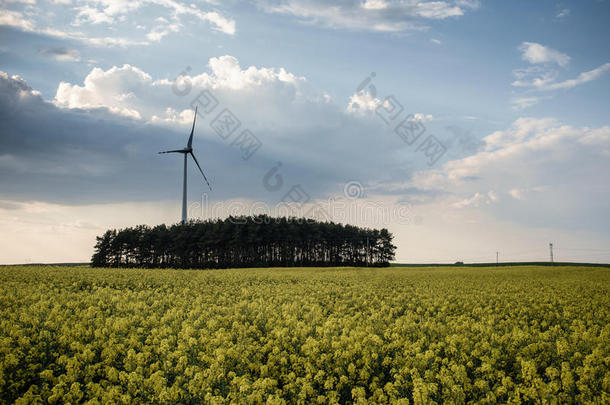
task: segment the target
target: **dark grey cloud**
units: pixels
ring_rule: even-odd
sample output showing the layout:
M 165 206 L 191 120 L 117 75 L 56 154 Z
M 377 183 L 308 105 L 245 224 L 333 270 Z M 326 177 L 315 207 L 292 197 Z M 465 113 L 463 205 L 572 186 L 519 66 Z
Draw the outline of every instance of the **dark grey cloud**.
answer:
M 50 47 L 46 48 L 39 49 L 39 54 L 50 56 L 60 60 L 77 60 L 79 59 L 78 55 L 78 51 L 74 49 L 63 47 Z
M 449 125 L 444 128 L 451 134 L 447 137 L 445 137 L 447 146 L 451 148 L 458 148 L 461 155 L 468 154 L 475 154 L 484 147 L 485 143 L 480 137 L 474 135 L 472 131 L 456 125 Z
M 181 132 L 118 116 L 103 108 L 89 110 L 60 108 L 44 100 L 23 79 L 0 76 L 0 199 L 37 200 L 69 204 L 175 199 L 180 196 L 182 173 L 181 155 L 158 155 L 157 151 L 180 148 L 185 144 L 189 130 Z M 342 192 L 344 183 L 358 181 L 364 184 L 382 179 L 403 180 L 409 177 L 409 173 L 397 171 L 391 154 L 403 146 L 399 138 L 380 129 L 378 120 L 351 119 L 334 107 L 327 107 L 328 120 L 307 128 L 295 129 L 289 134 L 270 131 L 257 134 L 264 143 L 259 152 L 247 161 L 243 160 L 239 149 L 211 133 L 209 126 L 199 121 L 194 142 L 197 155 L 214 188 L 209 199 L 248 198 L 277 203 L 292 186 L 300 184 L 312 198 L 329 198 Z M 278 162 L 282 162 L 280 174 L 284 181 L 282 190 L 270 191 L 263 186 L 263 178 Z M 191 161 L 189 171 L 190 197 L 195 200 L 207 189 Z
M 90 111 L 60 109 L 40 97 L 22 79 L 0 76 L 0 194 L 1 199 L 32 199 L 71 204 L 122 201 L 141 201 L 174 198 L 181 188 L 182 161 L 178 155 L 157 155 L 158 150 L 182 147 L 188 135 L 117 116 L 102 108 Z M 265 168 L 260 163 L 244 162 L 236 151 L 218 142 L 206 142 L 196 139 L 195 144 L 200 162 L 209 175 L 218 196 L 225 198 L 256 194 L 256 184 Z M 204 185 L 191 163 L 189 175 L 191 193 L 204 192 Z

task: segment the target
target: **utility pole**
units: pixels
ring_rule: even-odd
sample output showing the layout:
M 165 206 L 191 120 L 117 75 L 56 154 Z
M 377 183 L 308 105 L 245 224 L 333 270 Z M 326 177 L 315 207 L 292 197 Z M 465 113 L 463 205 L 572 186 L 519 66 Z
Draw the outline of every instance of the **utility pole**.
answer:
M 499 262 L 498 260 L 499 254 L 498 250 L 496 253 L 496 264 L 498 267 Z
M 550 260 L 552 266 L 554 262 L 553 253 L 553 243 L 549 243 L 550 251 Z
M 366 246 L 366 260 L 367 268 L 369 265 L 369 239 L 367 236 L 366 241 L 367 245 Z

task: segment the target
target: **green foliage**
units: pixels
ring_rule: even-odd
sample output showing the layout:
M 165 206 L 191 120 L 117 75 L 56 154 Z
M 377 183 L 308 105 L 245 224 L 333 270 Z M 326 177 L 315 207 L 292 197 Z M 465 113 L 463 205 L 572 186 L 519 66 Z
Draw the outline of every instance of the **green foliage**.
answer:
M 610 270 L 603 268 L 553 267 L 386 269 L 253 269 L 210 271 L 121 269 L 93 269 L 85 267 L 8 267 L 0 267 L 0 403 L 210 403 L 225 404 L 344 403 L 461 404 L 465 403 L 590 404 L 610 403 Z
M 393 235 L 386 229 L 376 230 L 299 218 L 274 218 L 264 215 L 252 216 L 230 217 L 223 220 L 193 221 L 172 226 L 160 225 L 152 228 L 144 225 L 118 230 L 109 230 L 97 238 L 92 263 L 94 267 L 199 268 L 233 268 L 283 266 L 366 266 L 387 267 L 394 258 L 395 247 L 392 243 Z

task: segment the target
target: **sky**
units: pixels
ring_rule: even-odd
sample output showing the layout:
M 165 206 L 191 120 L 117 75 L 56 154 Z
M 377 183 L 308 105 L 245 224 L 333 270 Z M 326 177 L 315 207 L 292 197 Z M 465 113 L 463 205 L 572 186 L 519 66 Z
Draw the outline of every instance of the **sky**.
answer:
M 552 242 L 555 261 L 610 262 L 610 24 L 610 1 L 390 0 L 342 0 L 330 3 L 317 0 L 181 1 L 173 0 L 0 0 L 0 263 L 87 262 L 92 255 L 96 237 L 108 229 L 144 224 L 177 223 L 181 217 L 183 155 L 156 153 L 185 146 L 198 107 L 193 149 L 211 184 L 210 191 L 191 159 L 188 164 L 188 218 L 204 219 L 243 214 L 298 215 L 374 228 L 388 228 L 395 237 L 397 263 L 491 262 L 496 261 L 548 261 Z

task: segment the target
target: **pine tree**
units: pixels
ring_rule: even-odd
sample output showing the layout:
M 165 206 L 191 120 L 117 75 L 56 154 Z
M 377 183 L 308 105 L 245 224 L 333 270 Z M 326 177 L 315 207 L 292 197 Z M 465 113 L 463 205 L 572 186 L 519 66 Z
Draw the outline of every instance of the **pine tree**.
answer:
M 241 267 L 297 266 L 387 266 L 394 257 L 395 247 L 392 243 L 392 234 L 386 229 L 378 230 L 366 229 L 348 225 L 286 217 L 274 218 L 264 215 L 252 217 L 230 217 L 224 220 L 192 221 L 185 224 L 176 224 L 169 227 L 162 225 L 151 227 L 144 225 L 118 230 L 110 230 L 96 239 L 95 252 L 92 258 L 92 266 L 133 267 L 218 268 Z

